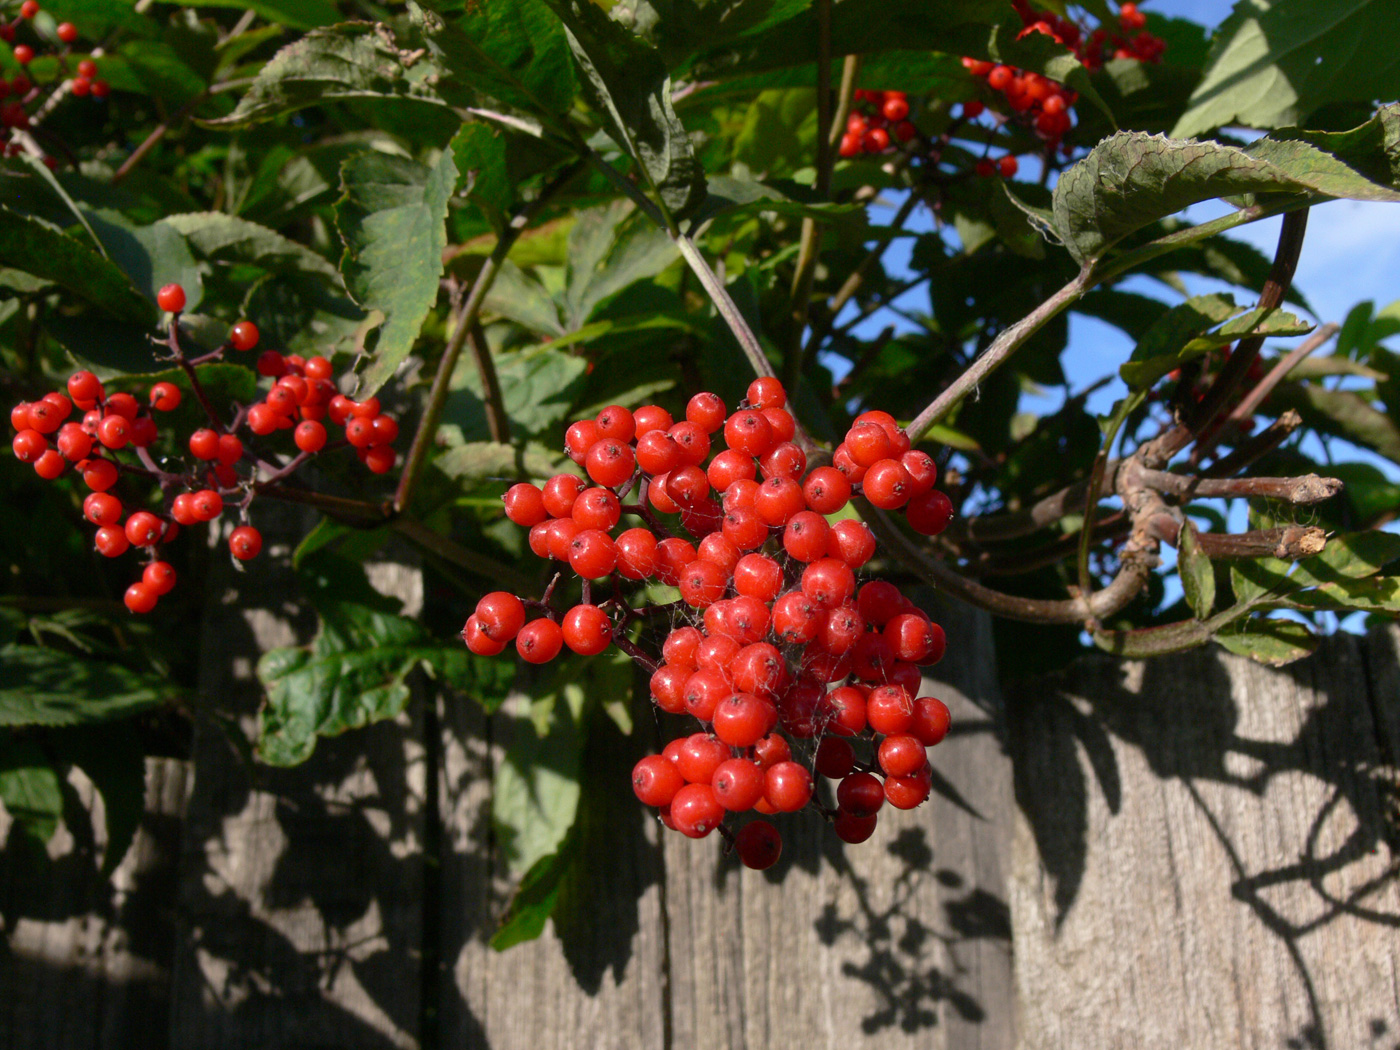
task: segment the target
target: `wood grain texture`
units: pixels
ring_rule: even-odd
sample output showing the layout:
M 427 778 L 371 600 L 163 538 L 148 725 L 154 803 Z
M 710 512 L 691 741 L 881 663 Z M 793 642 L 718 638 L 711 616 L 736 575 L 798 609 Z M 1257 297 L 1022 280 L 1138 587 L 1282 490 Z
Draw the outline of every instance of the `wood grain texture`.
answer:
M 578 828 L 579 876 L 565 886 L 554 918 L 539 939 L 498 954 L 487 943 L 508 903 L 511 885 L 490 835 L 490 777 L 509 743 L 514 721 L 524 715 L 524 696 L 518 695 L 487 720 L 473 697 L 450 697 L 444 721 L 443 796 L 444 841 L 451 845 L 443 858 L 445 957 L 452 979 L 443 983 L 442 1046 L 488 1046 L 495 1050 L 569 1050 L 582 1046 L 602 1048 L 661 1047 L 666 1044 L 665 930 L 661 912 L 660 859 L 654 827 L 640 811 L 630 790 L 629 770 L 641 751 L 601 713 L 590 721 L 583 759 L 596 794 L 585 791 Z
M 949 607 L 934 611 L 949 632 L 949 655 L 924 688 L 949 703 L 960 730 L 930 754 L 945 790 L 933 803 L 913 812 L 884 811 L 874 838 L 846 848 L 818 816 L 807 814 L 776 820 L 784 834 L 784 855 L 777 866 L 764 874 L 744 869 L 713 840 L 689 841 L 672 832 L 663 835 L 674 1046 L 688 1048 L 844 1048 L 871 1040 L 889 1048 L 1007 1047 L 1013 1021 L 1004 879 L 1009 851 L 1010 768 L 1000 741 L 1001 719 L 990 634 L 984 618 Z
M 100 828 L 61 828 L 50 845 L 53 866 L 36 879 L 35 869 L 15 864 L 14 851 L 4 851 L 2 905 L 7 934 L 0 950 L 0 1046 L 15 1048 L 122 1048 L 134 1045 L 155 1048 L 166 1046 L 166 1013 L 174 939 L 173 895 L 179 840 L 179 820 L 185 798 L 188 764 L 176 760 L 151 758 L 146 763 L 145 814 L 128 851 L 109 879 L 101 878 L 93 856 L 104 843 Z M 84 805 L 91 807 L 94 793 L 90 782 L 76 773 L 70 785 Z
M 215 572 L 201 632 L 200 692 L 212 705 L 196 728 L 193 789 L 187 813 L 180 877 L 180 925 L 170 1015 L 172 1047 L 227 1048 L 323 1047 L 412 1048 L 419 1046 L 422 849 L 426 762 L 415 724 L 421 713 L 413 703 L 401 719 L 320 743 L 310 761 L 290 771 L 251 765 L 235 734 L 252 741 L 261 694 L 249 655 L 308 641 L 315 629 L 289 569 L 287 546 L 310 527 L 293 511 L 273 520 L 259 519 L 269 550 L 256 573 Z M 411 615 L 422 606 L 421 572 L 410 564 L 389 562 L 369 574 L 380 591 L 404 600 Z
M 1400 1039 L 1400 891 L 1397 879 L 1395 680 L 1395 633 L 1360 638 L 1344 635 L 1325 640 L 1317 656 L 1277 671 L 1210 649 L 1144 664 L 1095 659 L 1008 698 L 1018 801 L 1011 900 L 1022 1047 L 1128 1048 L 1229 1047 L 1393 1047 Z

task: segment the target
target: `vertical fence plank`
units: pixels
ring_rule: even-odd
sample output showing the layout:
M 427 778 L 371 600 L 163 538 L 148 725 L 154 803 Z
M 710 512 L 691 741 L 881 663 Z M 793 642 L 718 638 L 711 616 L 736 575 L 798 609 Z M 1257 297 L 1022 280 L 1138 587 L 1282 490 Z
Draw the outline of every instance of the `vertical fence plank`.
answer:
M 168 995 L 174 938 L 172 900 L 179 843 L 179 819 L 185 799 L 187 765 L 179 760 L 153 758 L 146 761 L 145 814 L 127 853 L 109 879 L 100 878 L 92 851 L 82 848 L 88 829 L 61 829 L 53 845 L 61 852 L 43 878 L 35 879 L 36 867 L 4 865 L 1 912 L 6 916 L 5 943 L 0 949 L 0 1045 L 14 1049 L 121 1048 L 134 1045 L 153 1048 L 166 1046 L 165 1002 Z M 91 784 L 82 779 L 74 787 L 85 804 L 93 804 Z
M 442 1046 L 488 1046 L 495 1050 L 571 1050 L 576 1047 L 623 1048 L 666 1046 L 664 929 L 661 914 L 659 858 L 654 833 L 633 799 L 627 774 L 635 758 L 633 742 L 601 715 L 590 726 L 583 760 L 595 782 L 605 784 L 605 797 L 584 808 L 578 829 L 581 881 L 574 882 L 542 937 L 499 954 L 486 944 L 507 902 L 510 885 L 490 837 L 490 782 L 525 696 L 518 696 L 491 719 L 484 719 L 471 698 L 455 700 L 444 723 L 444 843 L 451 843 L 443 862 L 445 928 L 449 931 L 444 959 L 453 977 L 444 987 Z
M 1316 657 L 1273 671 L 1212 649 L 1143 664 L 1096 659 L 1009 698 L 1018 801 L 1012 900 L 1023 1048 L 1316 1047 L 1393 1046 L 1400 1038 L 1396 988 L 1400 988 L 1400 886 L 1396 886 L 1395 751 L 1378 733 L 1380 711 L 1394 711 L 1397 691 L 1371 692 L 1372 681 L 1393 680 L 1393 648 L 1381 673 L 1366 677 L 1385 640 L 1341 635 L 1325 641 Z
M 201 632 L 200 692 L 233 718 L 223 726 L 206 716 L 197 726 L 194 749 L 195 780 L 187 815 L 180 884 L 180 930 L 171 1009 L 171 1045 L 180 1048 L 324 1047 L 411 1048 L 419 1046 L 422 854 L 425 772 L 414 704 L 402 719 L 319 744 L 311 761 L 288 771 L 251 765 L 232 734 L 251 740 L 261 693 L 248 655 L 308 641 L 316 625 L 301 604 L 287 562 L 287 545 L 305 533 L 308 524 L 291 513 L 275 521 L 259 520 L 272 551 L 256 573 L 216 572 Z M 411 616 L 422 606 L 421 572 L 407 564 L 375 566 L 370 575 L 381 591 L 404 600 Z

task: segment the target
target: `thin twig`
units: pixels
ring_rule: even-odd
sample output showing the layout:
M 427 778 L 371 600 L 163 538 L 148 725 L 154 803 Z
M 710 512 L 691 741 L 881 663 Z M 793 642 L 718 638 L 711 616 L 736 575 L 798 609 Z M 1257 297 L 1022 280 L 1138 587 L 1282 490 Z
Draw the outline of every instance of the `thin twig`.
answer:
M 400 477 L 393 503 L 396 510 L 402 510 L 408 505 L 436 433 L 460 353 L 474 326 L 486 296 L 515 241 L 551 197 L 581 169 L 583 161 L 571 165 L 540 191 L 539 195 L 516 215 L 501 234 L 493 251 L 485 262 L 458 314 L 455 326 L 435 375 L 423 416 L 417 429 Z
M 1302 343 L 1280 359 L 1255 387 L 1248 393 L 1230 413 L 1229 419 L 1239 421 L 1252 417 L 1269 394 L 1301 361 L 1322 346 L 1340 331 L 1340 325 L 1330 322 L 1320 327 Z
M 1230 477 L 1245 469 L 1276 448 L 1303 423 L 1302 417 L 1295 409 L 1288 409 L 1273 423 L 1261 433 L 1241 444 L 1228 455 L 1218 460 L 1203 473 L 1207 477 Z
M 1076 277 L 1044 301 L 1020 321 L 1003 330 L 985 351 L 917 416 L 906 429 L 911 442 L 917 443 L 932 426 L 942 420 L 978 383 L 1002 364 L 1046 323 L 1080 297 L 1092 283 L 1091 268 L 1085 265 Z

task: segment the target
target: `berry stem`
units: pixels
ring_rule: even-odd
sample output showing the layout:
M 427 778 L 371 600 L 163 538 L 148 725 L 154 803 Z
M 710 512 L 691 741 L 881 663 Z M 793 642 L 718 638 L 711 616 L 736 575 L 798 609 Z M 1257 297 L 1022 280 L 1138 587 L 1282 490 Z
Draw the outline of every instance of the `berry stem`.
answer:
M 185 356 L 179 340 L 179 317 L 178 313 L 171 317 L 165 345 L 170 349 L 172 360 L 185 372 L 194 393 L 208 417 L 212 429 L 221 434 L 229 432 L 213 407 L 199 379 L 193 362 Z
M 650 674 L 654 674 L 660 665 L 651 657 L 631 641 L 621 634 L 615 634 L 613 638 L 612 643 Z

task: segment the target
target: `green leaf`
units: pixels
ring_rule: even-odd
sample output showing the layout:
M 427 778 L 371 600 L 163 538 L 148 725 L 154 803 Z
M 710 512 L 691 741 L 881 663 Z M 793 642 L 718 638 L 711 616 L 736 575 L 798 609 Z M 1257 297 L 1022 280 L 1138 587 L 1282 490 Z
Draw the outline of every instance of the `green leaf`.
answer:
M 167 216 L 160 223 L 179 232 L 194 251 L 204 258 L 252 264 L 274 273 L 293 274 L 312 274 L 338 280 L 338 274 L 333 264 L 307 247 L 257 223 L 238 217 L 216 212 L 200 212 Z
M 153 301 L 160 288 L 172 282 L 185 288 L 188 311 L 196 311 L 203 297 L 203 278 L 196 261 L 182 235 L 173 227 L 160 222 L 145 226 L 133 225 L 119 212 L 104 209 L 87 213 L 92 228 L 101 241 L 111 261 L 121 268 L 140 291 Z
M 438 60 L 454 82 L 473 88 L 501 102 L 554 121 L 572 108 L 577 86 L 569 45 L 562 25 L 542 0 L 513 0 L 509 3 L 482 3 L 477 0 L 425 0 L 430 12 L 418 11 L 425 34 Z
M 1171 134 L 1175 136 L 1197 135 L 1230 124 L 1266 129 L 1299 124 L 1322 107 L 1339 102 L 1364 102 L 1400 96 L 1400 54 L 1394 46 L 1395 9 L 1390 0 L 1239 0 L 1229 18 L 1218 28 L 1206 72 Z
M 568 331 L 579 329 L 604 301 L 636 282 L 655 276 L 679 259 L 679 252 L 670 238 L 636 210 L 630 201 L 620 200 L 607 205 L 577 213 L 568 241 L 567 282 L 564 295 L 565 325 Z
M 1379 572 L 1385 565 L 1400 558 L 1400 535 L 1374 530 L 1330 537 L 1321 553 L 1298 562 L 1290 580 L 1301 586 L 1311 586 L 1367 577 Z
M 433 461 L 438 468 L 470 489 L 489 479 L 546 479 L 565 469 L 565 457 L 538 444 L 531 443 L 521 446 L 489 442 L 470 442 L 447 449 Z
M 478 205 L 499 235 L 508 223 L 515 196 L 507 168 L 505 138 L 503 134 L 482 123 L 464 123 L 449 145 L 457 170 L 469 181 L 468 198 Z
M 1230 295 L 1211 294 L 1192 298 L 1174 307 L 1150 327 L 1135 348 L 1129 360 L 1119 367 L 1120 375 L 1132 390 L 1146 390 L 1181 364 L 1207 353 L 1209 346 L 1191 346 L 1193 340 L 1238 313 L 1239 309 Z
M 501 952 L 517 944 L 538 938 L 543 932 L 546 923 L 555 910 L 562 886 L 574 867 L 576 856 L 572 834 L 565 839 L 558 850 L 540 858 L 523 877 L 497 930 L 490 939 L 491 948 Z
M 1291 563 L 1272 558 L 1231 560 L 1230 575 L 1233 593 L 1237 604 L 1252 603 L 1266 595 L 1282 595 L 1298 589 L 1299 584 L 1287 576 L 1292 567 Z
M 163 677 L 134 672 L 110 660 L 97 660 L 41 647 L 10 645 L 0 649 L 0 726 L 44 725 L 63 726 L 110 721 L 174 702 L 184 697 L 184 690 Z
M 1366 463 L 1335 463 L 1326 468 L 1329 474 L 1342 480 L 1344 484 L 1344 496 L 1351 505 L 1360 524 L 1369 524 L 1390 513 L 1400 504 L 1400 484 L 1390 479 L 1376 466 Z
M 1248 657 L 1267 666 L 1279 667 L 1310 655 L 1318 646 L 1318 639 L 1306 625 L 1292 620 L 1268 619 L 1256 616 L 1231 626 L 1215 636 L 1215 640 L 1230 652 Z
M 1290 598 L 1289 603 L 1292 607 L 1340 611 L 1400 612 L 1400 576 L 1384 576 L 1364 579 L 1352 579 L 1336 581 L 1305 591 Z
M 830 221 L 856 217 L 862 213 L 860 207 L 853 204 L 840 204 L 822 201 L 804 187 L 794 183 L 782 183 L 782 188 L 751 180 L 718 175 L 710 177 L 706 199 L 690 218 L 691 228 L 695 229 L 703 223 L 720 216 L 754 215 L 766 212 L 797 218 L 812 218 Z
M 514 433 L 521 437 L 541 435 L 566 418 L 583 388 L 588 362 L 582 358 L 546 347 L 538 349 L 495 355 L 504 406 Z M 456 427 L 462 437 L 458 444 L 489 437 L 479 373 L 473 361 L 464 357 L 455 373 L 444 416 L 444 424 Z
M 533 699 L 518 693 L 510 704 L 516 714 L 511 726 L 512 738 L 493 781 L 492 816 L 499 850 L 510 872 L 519 877 L 543 858 L 559 850 L 575 820 L 580 794 L 579 774 L 583 743 L 581 719 L 584 696 L 581 686 L 565 676 L 578 673 L 578 667 L 562 665 L 555 677 L 564 679 L 556 689 L 542 683 L 531 686 Z
M 669 211 L 677 218 L 684 218 L 702 203 L 706 191 L 704 170 L 694 154 L 688 134 L 673 109 L 671 80 L 658 52 L 610 18 L 590 0 L 546 0 L 565 25 L 571 49 L 584 75 L 583 84 L 595 107 L 605 115 L 611 136 L 638 162 L 649 183 Z
M 117 319 L 151 327 L 158 316 L 153 302 L 141 295 L 117 265 L 54 228 L 36 219 L 0 207 L 0 264 L 53 282 L 80 296 Z
M 44 844 L 51 839 L 63 814 L 63 799 L 59 776 L 43 751 L 35 742 L 7 739 L 0 740 L 0 803 L 25 832 Z
M 507 258 L 499 270 L 490 290 L 487 294 L 484 305 L 486 311 L 510 319 L 533 333 L 548 336 L 562 336 L 566 331 L 560 320 L 559 308 L 548 291 L 542 284 Z
M 365 153 L 348 159 L 342 169 L 343 196 L 335 208 L 337 224 L 346 250 L 340 266 L 348 290 L 359 306 L 384 316 L 368 364 L 361 371 L 358 397 L 375 394 L 407 357 L 437 296 L 447 238 L 445 224 L 448 201 L 456 185 L 457 172 L 451 151 L 444 151 L 433 168 L 381 153 Z
M 1180 533 L 1178 560 L 1179 575 L 1186 600 L 1199 620 L 1205 620 L 1211 615 L 1215 602 L 1215 576 L 1211 560 L 1200 550 L 1195 526 L 1187 521 Z
M 272 766 L 290 766 L 305 761 L 313 751 L 318 737 L 333 735 L 398 716 L 409 697 L 408 674 L 420 667 L 449 684 L 485 698 L 504 695 L 509 666 L 473 656 L 455 639 L 435 639 L 416 621 L 398 615 L 398 604 L 372 590 L 359 563 L 323 552 L 304 559 L 298 574 L 307 597 L 320 616 L 320 629 L 310 647 L 273 649 L 262 656 L 256 672 L 267 693 L 267 702 L 258 717 L 258 756 Z
M 1271 403 L 1279 407 L 1297 407 L 1303 414 L 1305 422 L 1317 430 L 1339 436 L 1374 450 L 1394 462 L 1400 462 L 1400 427 L 1392 416 L 1377 409 L 1368 399 L 1353 391 L 1326 388 L 1316 383 L 1280 384 Z
M 358 99 L 409 101 L 440 107 L 445 105 L 433 87 L 441 72 L 433 62 L 398 47 L 392 34 L 384 24 L 346 23 L 315 30 L 283 48 L 261 68 L 255 81 L 230 115 L 206 122 L 211 126 L 230 127 L 246 126 L 313 105 Z
M 1054 191 L 1054 232 L 1079 263 L 1101 258 L 1114 244 L 1136 231 L 1199 201 L 1248 193 L 1285 193 L 1382 201 L 1400 201 L 1393 176 L 1376 182 L 1371 157 L 1340 158 L 1299 140 L 1263 138 L 1246 147 L 1174 139 L 1134 132 L 1111 135 L 1059 178 Z
M 199 96 L 207 87 L 207 80 L 189 66 L 179 50 L 164 41 L 140 40 L 122 44 L 113 56 L 104 59 L 103 72 L 114 89 L 133 90 L 160 97 L 173 107 L 182 106 Z

